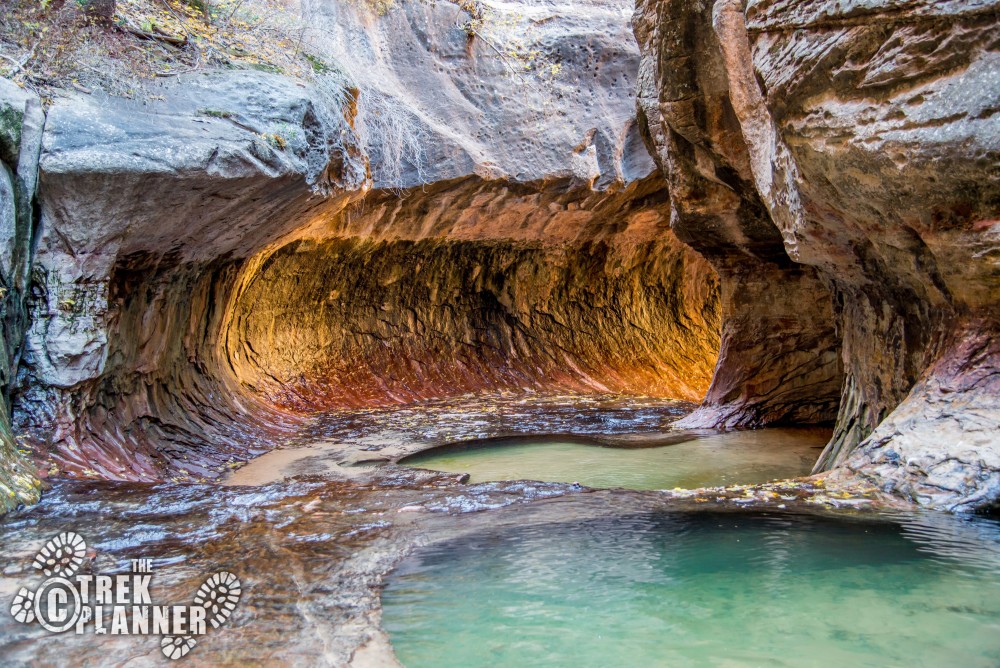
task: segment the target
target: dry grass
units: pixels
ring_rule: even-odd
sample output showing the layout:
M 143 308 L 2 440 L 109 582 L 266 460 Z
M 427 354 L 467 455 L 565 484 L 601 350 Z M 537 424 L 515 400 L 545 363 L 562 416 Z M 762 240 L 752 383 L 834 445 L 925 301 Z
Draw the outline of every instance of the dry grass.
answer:
M 424 173 L 426 168 L 424 147 L 429 138 L 423 125 L 401 100 L 370 87 L 363 92 L 364 104 L 360 105 L 357 128 L 362 144 L 368 154 L 374 158 L 373 162 L 379 166 L 379 173 L 375 176 L 384 183 L 401 183 L 408 166 L 412 171 L 411 176 L 421 183 L 425 182 Z
M 218 68 L 254 68 L 307 78 L 334 67 L 303 47 L 305 29 L 299 17 L 275 0 L 118 0 L 113 22 L 105 24 L 89 21 L 78 0 L 1 0 L 5 9 L 0 15 L 0 74 L 49 98 L 66 89 L 89 90 L 98 88 L 123 97 L 143 97 L 148 81 L 196 70 Z

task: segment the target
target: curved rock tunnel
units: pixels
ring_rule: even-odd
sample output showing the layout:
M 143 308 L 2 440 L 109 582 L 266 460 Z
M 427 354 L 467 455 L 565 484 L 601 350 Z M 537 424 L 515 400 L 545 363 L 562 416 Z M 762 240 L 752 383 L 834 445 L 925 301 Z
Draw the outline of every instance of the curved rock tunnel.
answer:
M 499 390 L 623 392 L 699 401 L 710 380 L 718 344 L 718 286 L 710 265 L 672 236 L 663 215 L 666 193 L 662 179 L 652 176 L 613 193 L 583 194 L 561 184 L 532 187 L 467 179 L 412 193 L 370 193 L 363 200 L 310 214 L 313 223 L 303 231 L 296 206 L 289 236 L 245 258 L 191 262 L 139 250 L 119 256 L 111 269 L 102 321 L 74 320 L 73 309 L 92 298 L 74 282 L 75 297 L 39 291 L 32 303 L 56 310 L 86 341 L 72 358 L 89 378 L 75 378 L 65 392 L 34 379 L 18 397 L 18 428 L 43 442 L 56 468 L 65 473 L 146 480 L 177 476 L 215 477 L 224 462 L 264 451 L 312 414 L 336 408 L 376 406 Z M 99 359 L 86 358 L 101 330 L 107 328 Z M 30 357 L 25 373 L 41 369 Z M 513 233 L 497 230 L 506 217 Z
M 42 220 L 29 306 L 32 318 L 14 401 L 15 431 L 30 441 L 37 461 L 59 474 L 143 480 L 212 478 L 229 462 L 262 453 L 298 433 L 311 414 L 337 408 L 378 406 L 475 392 L 512 390 L 639 393 L 697 401 L 705 394 L 715 362 L 721 317 L 717 279 L 709 263 L 671 234 L 668 186 L 647 153 L 632 98 L 639 53 L 619 8 L 596 3 L 589 12 L 543 23 L 540 38 L 564 66 L 561 78 L 528 87 L 492 55 L 470 53 L 466 35 L 453 24 L 453 8 L 413 3 L 372 26 L 338 14 L 323 20 L 378 43 L 376 74 L 331 75 L 309 85 L 260 72 L 211 73 L 164 86 L 161 101 L 141 110 L 110 100 L 83 98 L 55 104 L 47 114 L 39 193 Z
M 226 331 L 226 354 L 241 383 L 287 408 L 306 409 L 399 403 L 486 390 L 543 390 L 629 392 L 699 400 L 710 378 L 717 343 L 718 314 L 715 278 L 707 264 L 668 234 L 661 212 L 665 194 L 662 182 L 656 177 L 633 184 L 622 192 L 590 197 L 549 185 L 539 190 L 470 181 L 439 186 L 430 192 L 368 199 L 343 214 L 362 230 L 383 226 L 392 237 L 372 235 L 296 241 L 270 254 L 244 288 Z M 415 235 L 399 238 L 409 228 Z
M 295 433 L 310 414 L 335 408 L 381 405 L 488 390 L 612 391 L 705 401 L 679 426 L 732 428 L 837 422 L 835 436 L 817 467 L 863 477 L 918 502 L 952 508 L 988 507 L 1000 494 L 996 326 L 996 185 L 981 176 L 996 160 L 995 132 L 960 125 L 995 122 L 990 99 L 961 99 L 977 113 L 957 120 L 943 101 L 956 90 L 985 89 L 991 17 L 952 8 L 921 25 L 975 36 L 943 63 L 914 74 L 904 58 L 886 57 L 868 28 L 827 35 L 808 10 L 781 4 L 642 0 L 633 20 L 639 51 L 621 21 L 621 8 L 581 1 L 591 12 L 544 24 L 546 48 L 558 56 L 566 78 L 537 91 L 521 87 L 500 62 L 476 56 L 440 7 L 406 6 L 373 29 L 334 15 L 322 19 L 365 36 L 393 34 L 389 43 L 372 37 L 373 74 L 306 85 L 256 71 L 200 75 L 163 88 L 162 101 L 145 110 L 81 97 L 53 105 L 45 120 L 38 199 L 40 214 L 24 357 L 13 392 L 15 429 L 52 470 L 102 478 L 148 480 L 214 477 L 227 461 L 256 455 Z M 839 50 L 805 49 L 802 62 L 774 56 L 803 46 L 834 38 Z M 885 29 L 903 35 L 912 23 L 895 13 Z M 946 174 L 921 171 L 923 157 L 950 166 Z M 915 118 L 906 100 L 914 94 L 930 101 Z M 974 140 L 940 139 L 941 126 Z M 374 123 L 380 113 L 400 115 L 402 123 Z M 828 79 L 838 82 L 828 97 L 814 95 Z M 393 99 L 375 82 L 391 74 Z M 858 99 L 875 110 L 858 119 Z

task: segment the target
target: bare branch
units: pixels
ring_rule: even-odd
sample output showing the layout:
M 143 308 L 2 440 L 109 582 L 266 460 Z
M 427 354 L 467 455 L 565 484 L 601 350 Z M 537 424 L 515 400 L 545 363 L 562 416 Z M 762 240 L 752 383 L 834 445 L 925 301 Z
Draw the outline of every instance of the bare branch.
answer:
M 34 56 L 38 46 L 41 40 L 39 38 L 33 45 L 27 54 L 19 61 L 15 61 L 6 56 L 3 57 L 14 63 L 14 67 L 5 76 L 9 78 L 12 78 L 25 67 L 25 66 Z
M 502 61 L 511 72 L 517 76 L 526 84 L 530 87 L 535 88 L 531 82 L 519 71 L 512 65 L 506 56 L 501 50 L 474 28 L 468 27 L 466 28 L 473 34 L 478 37 L 498 55 Z
M 128 23 L 124 26 L 124 30 L 134 35 L 143 39 L 161 41 L 175 46 L 184 47 L 187 43 L 187 37 L 179 37 L 171 35 L 158 31 L 154 33 L 141 30 L 130 23 Z

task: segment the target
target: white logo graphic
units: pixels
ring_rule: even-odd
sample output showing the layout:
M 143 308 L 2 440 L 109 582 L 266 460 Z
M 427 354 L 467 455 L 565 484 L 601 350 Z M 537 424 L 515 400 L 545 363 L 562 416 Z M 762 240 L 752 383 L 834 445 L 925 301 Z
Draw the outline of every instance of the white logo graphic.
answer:
M 169 659 L 181 659 L 197 645 L 196 637 L 206 633 L 210 624 L 214 630 L 225 624 L 237 606 L 242 592 L 240 580 L 236 575 L 225 571 L 214 574 L 200 586 L 191 605 L 154 606 L 148 592 L 152 573 L 152 561 L 148 559 L 133 559 L 131 573 L 112 576 L 76 574 L 86 555 L 86 541 L 76 533 L 64 532 L 48 541 L 34 559 L 33 566 L 48 578 L 34 591 L 22 587 L 13 600 L 10 611 L 16 621 L 27 624 L 36 622 L 52 633 L 62 633 L 74 628 L 77 634 L 83 634 L 91 624 L 96 635 L 162 635 L 161 650 Z

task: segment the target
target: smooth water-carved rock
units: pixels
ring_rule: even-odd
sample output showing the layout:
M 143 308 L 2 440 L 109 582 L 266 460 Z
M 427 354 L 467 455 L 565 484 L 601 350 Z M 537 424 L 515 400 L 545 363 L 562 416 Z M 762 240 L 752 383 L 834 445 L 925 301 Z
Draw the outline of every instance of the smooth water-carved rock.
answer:
M 995 505 L 1000 477 L 1000 413 L 996 404 L 997 306 L 1000 301 L 1000 224 L 1000 137 L 996 2 L 789 2 L 766 0 L 681 3 L 640 1 L 634 24 L 646 53 L 640 100 L 663 163 L 673 181 L 695 172 L 723 182 L 730 194 L 729 215 L 762 205 L 789 258 L 830 288 L 845 377 L 835 435 L 816 468 L 842 467 L 921 503 L 951 508 L 974 508 Z M 731 238 L 730 228 L 708 220 L 682 239 L 702 237 L 719 246 Z M 707 89 L 717 94 L 714 113 L 696 93 Z M 740 174 L 739 184 L 721 178 L 720 164 Z M 685 21 L 671 21 L 681 4 L 694 7 Z M 734 144 L 747 149 L 739 161 L 726 155 Z M 742 260 L 739 241 L 721 255 Z M 751 378 L 740 381 L 746 396 L 757 395 Z M 716 376 L 741 373 L 729 370 L 724 352 Z M 692 198 L 674 196 L 680 214 Z M 692 58 L 690 44 L 698 44 L 705 58 Z M 778 359 L 776 368 L 796 366 Z
M 217 475 L 220 465 L 233 457 L 267 449 L 267 435 L 282 431 L 282 415 L 242 394 L 219 354 L 214 339 L 248 257 L 292 234 L 303 221 L 340 208 L 367 189 L 367 166 L 351 128 L 353 91 L 341 80 L 329 79 L 323 88 L 305 88 L 282 76 L 243 72 L 191 76 L 164 87 L 162 101 L 140 111 L 126 101 L 77 97 L 60 101 L 49 111 L 41 163 L 41 208 L 44 227 L 37 251 L 27 350 L 16 400 L 17 427 L 31 437 L 37 455 L 68 471 L 109 478 L 155 480 L 182 470 L 195 475 Z M 196 458 L 189 451 L 204 445 Z
M 751 156 L 732 107 L 722 53 L 711 26 L 711 3 L 674 0 L 640 3 L 633 25 L 645 55 L 639 76 L 639 112 L 655 154 L 670 183 L 673 232 L 710 260 L 720 275 L 724 319 L 719 359 L 712 385 L 702 406 L 678 424 L 687 427 L 754 427 L 784 422 L 819 423 L 830 421 L 835 417 L 841 376 L 829 291 L 812 269 L 792 262 L 754 184 Z
M 564 4 L 532 0 L 459 2 L 399 1 L 377 17 L 364 2 L 305 1 L 300 4 L 311 29 L 306 32 L 314 47 L 331 54 L 361 88 L 358 123 L 373 164 L 374 188 L 403 189 L 475 175 L 485 179 L 528 183 L 555 180 L 573 182 L 576 188 L 602 190 L 646 177 L 654 167 L 638 133 L 633 101 L 639 53 L 627 20 L 634 8 L 632 0 L 573 0 Z
M 130 480 L 217 478 L 232 461 L 258 454 L 288 439 L 315 410 L 453 396 L 476 389 L 630 391 L 697 400 L 707 385 L 718 344 L 718 288 L 711 266 L 669 232 L 666 185 L 641 141 L 630 97 L 639 53 L 627 30 L 624 1 L 610 8 L 591 2 L 578 12 L 556 12 L 524 2 L 525 15 L 503 28 L 512 36 L 529 35 L 551 66 L 545 76 L 510 71 L 510 64 L 454 21 L 458 6 L 409 3 L 370 25 L 359 21 L 356 8 L 334 5 L 316 21 L 329 35 L 341 30 L 377 45 L 390 34 L 394 50 L 372 70 L 389 77 L 390 92 L 374 86 L 378 76 L 349 81 L 335 66 L 311 84 L 254 72 L 232 72 L 180 77 L 163 85 L 160 100 L 142 107 L 97 95 L 58 100 L 50 111 L 41 166 L 43 231 L 37 256 L 28 349 L 14 414 L 39 459 L 67 474 Z M 420 138 L 421 160 L 394 144 Z M 351 70 L 364 70 L 361 48 L 354 50 Z
M 355 204 L 343 214 L 343 224 L 368 233 L 354 237 L 306 240 L 285 246 L 270 256 L 242 294 L 227 332 L 227 353 L 240 380 L 284 405 L 300 408 L 385 405 L 487 390 L 626 392 L 698 401 L 705 392 L 718 344 L 715 284 L 707 264 L 670 234 L 663 213 L 664 187 L 656 176 L 620 192 L 584 195 L 572 189 L 509 187 L 474 179 L 410 194 L 402 200 L 392 195 Z
M 997 418 L 1000 406 L 1000 331 L 989 329 L 993 323 L 971 322 L 952 335 L 954 340 L 921 378 L 903 401 L 846 460 L 836 472 L 836 477 L 849 478 L 852 474 L 867 478 L 919 502 L 955 510 L 968 510 L 995 505 L 1000 493 L 1000 450 L 997 446 Z

